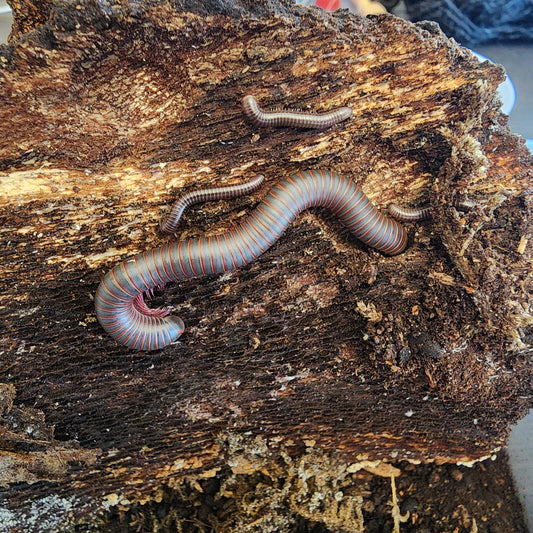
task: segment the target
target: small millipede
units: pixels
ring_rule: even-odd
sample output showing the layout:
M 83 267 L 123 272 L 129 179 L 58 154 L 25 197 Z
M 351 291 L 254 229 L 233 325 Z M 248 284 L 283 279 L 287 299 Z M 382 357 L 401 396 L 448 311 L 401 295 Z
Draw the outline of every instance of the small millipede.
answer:
M 415 208 L 402 207 L 396 204 L 389 204 L 388 209 L 389 213 L 394 219 L 405 222 L 411 222 L 424 221 L 432 219 L 431 207 L 427 206 Z M 466 211 L 474 207 L 474 203 L 467 200 L 455 201 L 452 205 L 459 210 Z
M 324 170 L 312 170 L 299 173 L 284 179 L 275 185 L 251 213 L 224 233 L 212 236 L 187 239 L 141 253 L 119 264 L 106 274 L 96 291 L 95 304 L 97 317 L 106 332 L 118 342 L 132 349 L 151 350 L 163 348 L 179 338 L 184 330 L 184 323 L 179 317 L 169 316 L 168 309 L 148 309 L 142 295 L 171 281 L 225 272 L 251 262 L 273 245 L 301 212 L 312 206 L 329 207 L 360 241 L 388 255 L 395 255 L 404 251 L 407 241 L 407 233 L 399 223 L 381 214 L 371 203 L 358 184 L 333 172 Z
M 321 129 L 325 129 L 337 123 L 348 119 L 352 114 L 352 109 L 349 107 L 341 107 L 328 112 L 318 113 L 308 113 L 294 110 L 272 111 L 263 111 L 259 106 L 254 96 L 250 95 L 245 95 L 242 102 L 244 112 L 250 121 L 259 126 L 276 127 L 284 126 L 291 127 Z
M 418 208 L 414 208 L 402 207 L 396 204 L 389 204 L 388 209 L 390 215 L 397 220 L 406 222 L 410 222 L 423 221 L 428 220 L 432 218 L 431 209 L 429 206 Z
M 258 175 L 246 183 L 198 190 L 190 192 L 185 194 L 175 201 L 168 214 L 160 221 L 160 230 L 165 233 L 172 233 L 174 232 L 185 209 L 190 206 L 196 203 L 231 198 L 248 194 L 258 188 L 264 180 L 264 176 Z

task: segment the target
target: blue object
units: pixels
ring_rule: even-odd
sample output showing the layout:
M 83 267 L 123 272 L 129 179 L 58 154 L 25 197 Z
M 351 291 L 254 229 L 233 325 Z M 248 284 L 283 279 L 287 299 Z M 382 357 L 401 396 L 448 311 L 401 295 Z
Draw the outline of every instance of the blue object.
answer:
M 513 83 L 508 74 L 507 75 L 506 79 L 499 85 L 498 89 L 502 102 L 502 112 L 509 115 L 514 106 L 516 99 L 516 91 Z M 473 51 L 471 52 L 481 61 L 487 60 L 492 62 L 493 61 L 477 52 Z
M 447 35 L 454 38 L 463 45 L 472 45 L 494 41 L 517 40 L 533 40 L 533 0 L 404 0 L 411 21 L 431 20 L 436 21 Z

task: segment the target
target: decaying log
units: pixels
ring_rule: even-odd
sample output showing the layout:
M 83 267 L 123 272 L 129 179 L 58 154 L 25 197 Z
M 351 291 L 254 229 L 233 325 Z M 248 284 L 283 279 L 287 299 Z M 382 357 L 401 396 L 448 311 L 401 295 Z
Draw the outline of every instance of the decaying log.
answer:
M 376 475 L 394 479 L 414 463 L 471 464 L 493 455 L 506 442 L 509 425 L 523 414 L 531 400 L 531 156 L 520 139 L 509 133 L 496 91 L 505 74 L 500 67 L 478 60 L 430 24 L 413 25 L 390 16 L 364 19 L 344 12 L 329 14 L 284 3 L 197 2 L 184 9 L 179 2 L 115 3 L 89 0 L 45 5 L 46 17 L 20 25 L 10 44 L 0 47 L 0 175 L 2 343 L 2 461 L 6 503 L 1 515 L 31 531 L 30 515 L 64 517 L 42 528 L 50 531 L 93 520 L 93 512 L 163 501 L 174 490 L 192 511 L 175 519 L 179 527 L 231 531 L 290 530 L 302 519 L 341 531 L 360 531 L 368 521 L 371 486 Z M 432 206 L 433 221 L 409 226 L 409 248 L 398 257 L 387 257 L 356 242 L 331 215 L 316 209 L 302 215 L 273 247 L 252 264 L 230 273 L 173 284 L 156 294 L 154 304 L 176 306 L 188 329 L 176 344 L 154 353 L 132 352 L 109 339 L 95 319 L 93 296 L 104 272 L 134 254 L 169 241 L 157 231 L 158 220 L 178 194 L 196 187 L 241 182 L 260 172 L 266 176 L 266 186 L 248 197 L 193 207 L 183 219 L 180 238 L 222 232 L 250 211 L 269 187 L 286 174 L 313 168 L 327 168 L 356 179 L 380 210 L 392 203 Z M 245 94 L 254 94 L 265 107 L 293 107 L 321 111 L 345 105 L 353 107 L 353 118 L 325 131 L 256 128 L 245 119 L 239 102 Z M 468 200 L 473 207 L 465 212 L 454 207 L 456 200 Z

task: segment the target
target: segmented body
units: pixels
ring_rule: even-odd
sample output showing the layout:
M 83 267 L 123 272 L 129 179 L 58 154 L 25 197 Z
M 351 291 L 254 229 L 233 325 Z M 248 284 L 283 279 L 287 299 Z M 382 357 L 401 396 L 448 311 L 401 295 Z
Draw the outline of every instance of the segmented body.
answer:
M 307 113 L 293 110 L 273 111 L 263 111 L 259 106 L 255 98 L 250 95 L 246 95 L 242 101 L 244 113 L 253 123 L 259 126 L 278 127 L 283 126 L 305 128 L 324 129 L 349 118 L 352 114 L 352 109 L 348 107 L 341 107 L 328 112 L 320 113 Z
M 283 180 L 272 188 L 261 203 L 243 220 L 222 234 L 207 237 L 191 238 L 141 253 L 115 267 L 106 275 L 98 288 L 95 299 L 97 317 L 104 329 L 119 343 L 138 350 L 152 350 L 161 348 L 175 341 L 184 331 L 184 323 L 179 317 L 163 316 L 161 309 L 148 312 L 139 299 L 145 292 L 171 281 L 224 272 L 237 268 L 254 260 L 276 242 L 299 213 L 312 206 L 322 206 L 331 209 L 358 239 L 368 245 L 391 256 L 404 251 L 408 235 L 399 223 L 381 214 L 372 204 L 356 183 L 331 171 L 312 170 L 296 174 Z
M 405 222 L 411 222 L 424 221 L 432 219 L 432 214 L 430 205 L 418 208 L 408 208 L 402 207 L 396 204 L 389 204 L 388 209 L 389 213 L 394 219 Z M 453 207 L 460 211 L 467 211 L 473 208 L 475 204 L 468 200 L 459 200 L 452 203 Z
M 246 183 L 213 188 L 203 189 L 188 193 L 179 198 L 172 206 L 167 216 L 162 219 L 160 223 L 160 230 L 165 233 L 172 233 L 174 232 L 185 209 L 196 203 L 231 198 L 248 194 L 259 187 L 264 180 L 264 176 L 258 175 Z
M 432 218 L 431 210 L 430 206 L 418 208 L 410 208 L 402 207 L 396 204 L 389 204 L 388 209 L 390 215 L 397 220 L 407 222 L 412 222 L 423 221 L 428 220 Z

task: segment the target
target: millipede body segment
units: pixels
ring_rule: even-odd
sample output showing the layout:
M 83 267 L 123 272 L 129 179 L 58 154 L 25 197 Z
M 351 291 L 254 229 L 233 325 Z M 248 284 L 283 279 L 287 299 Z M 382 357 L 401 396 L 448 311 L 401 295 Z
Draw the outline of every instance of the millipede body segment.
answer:
M 428 220 L 432 218 L 431 209 L 429 206 L 416 208 L 402 207 L 396 204 L 389 204 L 388 209 L 390 215 L 397 220 L 407 222 L 412 222 L 423 221 Z
M 356 237 L 364 243 L 388 255 L 394 255 L 404 251 L 408 235 L 399 223 L 381 214 L 371 203 L 358 184 L 331 171 L 312 170 L 299 173 L 284 179 L 272 188 L 260 204 L 243 221 L 236 224 L 224 233 L 212 236 L 187 239 L 141 253 L 115 267 L 106 275 L 98 288 L 95 299 L 97 317 L 102 326 L 117 342 L 136 350 L 154 350 L 168 345 L 180 337 L 184 330 L 184 323 L 179 317 L 167 316 L 168 310 L 150 310 L 142 304 L 142 295 L 169 282 L 229 271 L 251 262 L 273 245 L 301 212 L 312 206 L 322 206 L 331 209 Z
M 392 203 L 388 207 L 389 214 L 396 220 L 404 222 L 414 222 L 431 220 L 433 218 L 431 206 L 426 206 L 414 208 L 400 206 Z M 467 211 L 471 209 L 475 206 L 474 203 L 468 200 L 456 200 L 451 205 L 460 211 Z
M 348 119 L 352 114 L 352 109 L 349 107 L 341 107 L 328 112 L 318 113 L 309 113 L 293 110 L 265 111 L 260 108 L 254 96 L 250 95 L 245 95 L 242 102 L 244 112 L 250 121 L 259 126 L 276 127 L 282 126 L 303 128 L 320 129 L 325 129 L 337 123 Z

